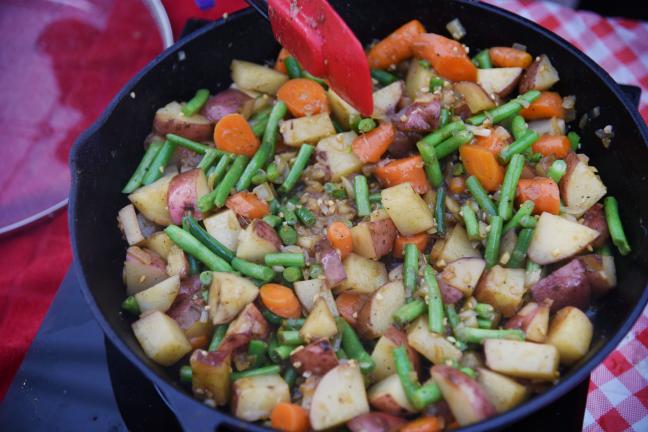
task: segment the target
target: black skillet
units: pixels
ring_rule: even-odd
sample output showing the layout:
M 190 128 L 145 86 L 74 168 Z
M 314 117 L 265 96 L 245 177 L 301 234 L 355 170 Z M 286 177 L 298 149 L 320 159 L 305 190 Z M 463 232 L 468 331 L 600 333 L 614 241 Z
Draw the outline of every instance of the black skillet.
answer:
M 141 158 L 143 141 L 150 130 L 155 110 L 172 100 L 188 100 L 198 88 L 209 88 L 213 93 L 230 85 L 229 62 L 235 58 L 263 62 L 274 58 L 279 48 L 273 38 L 268 24 L 250 9 L 209 25 L 169 48 L 136 76 L 115 98 L 102 116 L 74 145 L 70 160 L 72 179 L 69 210 L 70 230 L 80 285 L 92 311 L 110 340 L 135 367 L 139 368 L 158 388 L 185 427 L 192 430 L 234 429 L 239 430 L 266 430 L 261 427 L 238 420 L 223 412 L 216 411 L 191 398 L 190 392 L 179 383 L 177 370 L 159 367 L 145 357 L 130 329 L 131 319 L 119 312 L 124 290 L 121 274 L 125 248 L 115 221 L 117 211 L 128 202 L 120 191 Z M 585 151 L 600 172 L 610 194 L 617 197 L 633 253 L 625 259 L 617 256 L 618 288 L 603 300 L 595 304 L 590 315 L 594 323 L 595 332 L 591 350 L 585 359 L 564 374 L 559 384 L 510 411 L 462 430 L 479 431 L 502 427 L 537 410 L 563 395 L 580 382 L 615 348 L 636 320 L 647 302 L 648 254 L 646 223 L 648 219 L 648 201 L 641 198 L 648 189 L 648 130 L 637 111 L 611 77 L 584 54 L 559 37 L 527 20 L 492 6 L 471 1 L 438 0 L 433 2 L 422 0 L 348 0 L 331 2 L 363 43 L 382 37 L 409 19 L 419 18 L 429 31 L 445 34 L 445 24 L 458 16 L 468 32 L 463 42 L 474 49 L 498 45 L 509 46 L 514 42 L 523 43 L 533 54 L 546 53 L 559 71 L 561 79 L 556 88 L 563 95 L 576 94 L 579 115 L 600 106 L 600 115 L 580 131 Z M 615 137 L 609 149 L 603 147 L 593 132 L 609 124 L 614 127 Z

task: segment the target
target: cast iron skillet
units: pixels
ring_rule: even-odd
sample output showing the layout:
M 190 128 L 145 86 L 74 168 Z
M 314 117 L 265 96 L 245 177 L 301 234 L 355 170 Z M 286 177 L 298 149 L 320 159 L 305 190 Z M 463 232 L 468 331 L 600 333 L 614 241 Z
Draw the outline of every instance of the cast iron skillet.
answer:
M 95 124 L 78 139 L 71 152 L 72 184 L 69 209 L 70 230 L 80 285 L 92 311 L 112 343 L 155 384 L 185 427 L 192 430 L 234 429 L 243 430 L 266 430 L 212 409 L 191 398 L 190 391 L 179 385 L 177 370 L 158 367 L 144 355 L 131 331 L 131 319 L 118 312 L 125 293 L 121 276 L 125 248 L 115 221 L 118 210 L 128 202 L 120 191 L 141 158 L 143 140 L 150 131 L 155 110 L 172 100 L 188 100 L 198 88 L 206 87 L 214 92 L 230 85 L 229 64 L 234 57 L 260 62 L 272 59 L 278 51 L 268 24 L 249 9 L 214 23 L 175 44 L 158 57 L 126 85 Z M 562 39 L 527 20 L 495 7 L 470 1 L 439 0 L 432 2 L 425 0 L 348 0 L 331 1 L 363 43 L 384 36 L 411 18 L 419 18 L 429 31 L 445 33 L 445 23 L 458 16 L 468 31 L 464 41 L 472 49 L 498 45 L 509 46 L 514 42 L 523 43 L 534 54 L 547 53 L 559 71 L 561 79 L 556 89 L 563 95 L 576 94 L 579 115 L 600 106 L 600 116 L 589 123 L 581 133 L 585 151 L 599 170 L 610 194 L 617 197 L 633 253 L 627 258 L 616 257 L 619 280 L 617 289 L 594 307 L 591 315 L 595 328 L 592 347 L 586 358 L 564 375 L 557 386 L 510 411 L 462 430 L 479 431 L 501 427 L 535 411 L 563 395 L 580 382 L 612 351 L 630 329 L 648 300 L 648 291 L 644 289 L 648 280 L 648 246 L 647 237 L 648 201 L 640 198 L 648 189 L 648 130 L 638 113 L 611 77 L 582 53 Z M 613 125 L 616 135 L 610 148 L 605 150 L 593 133 L 608 124 Z

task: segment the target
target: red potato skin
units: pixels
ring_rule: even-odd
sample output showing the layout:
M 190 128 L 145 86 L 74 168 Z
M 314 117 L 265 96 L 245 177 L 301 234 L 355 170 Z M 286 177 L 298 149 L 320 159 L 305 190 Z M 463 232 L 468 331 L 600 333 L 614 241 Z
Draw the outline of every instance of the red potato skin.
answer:
M 374 249 L 377 257 L 380 258 L 390 253 L 397 235 L 397 230 L 391 219 L 387 218 L 378 221 L 368 222 Z
M 567 264 L 558 269 L 535 284 L 531 289 L 532 296 L 537 303 L 542 303 L 546 301 L 552 301 L 551 308 L 551 313 L 556 312 L 566 306 L 573 306 L 585 311 L 590 304 L 591 289 L 590 284 L 587 278 L 585 266 L 577 257 Z
M 253 100 L 250 96 L 236 89 L 226 89 L 209 98 L 201 110 L 201 114 L 209 120 L 215 123 L 219 121 L 223 117 L 229 114 L 236 113 L 243 113 Z
M 407 422 L 405 419 L 389 414 L 377 412 L 370 412 L 356 417 L 349 421 L 346 425 L 351 432 L 395 432 Z
M 388 154 L 395 158 L 403 158 L 409 155 L 414 149 L 417 142 L 421 139 L 422 135 L 417 133 L 411 132 L 407 132 L 396 130 L 393 140 L 388 149 Z
M 536 76 L 546 56 L 542 55 L 529 66 L 522 75 L 519 86 L 519 93 L 522 94 L 530 90 L 535 88 L 536 82 Z
M 360 312 L 363 306 L 369 298 L 369 296 L 365 294 L 352 293 L 348 292 L 344 292 L 336 297 L 336 305 L 341 316 L 353 327 L 355 327 Z
M 229 353 L 219 352 L 208 352 L 198 348 L 191 356 L 190 361 L 191 367 L 195 376 L 210 376 L 211 378 L 208 382 L 204 382 L 194 379 L 192 385 L 195 396 L 201 399 L 211 398 L 216 405 L 225 405 L 228 401 L 230 392 L 229 377 L 231 370 Z
M 214 123 L 194 123 L 186 121 L 181 118 L 162 112 L 159 109 L 154 118 L 153 125 L 153 130 L 157 135 L 165 136 L 170 133 L 178 135 L 194 141 L 211 141 L 213 135 Z
M 338 359 L 329 341 L 325 339 L 321 339 L 313 342 L 300 349 L 297 350 L 291 354 L 290 361 L 293 366 L 300 373 L 309 372 L 315 375 L 323 375 L 338 365 Z
M 603 207 L 600 203 L 596 203 L 586 211 L 583 217 L 583 225 L 593 229 L 599 232 L 599 236 L 591 243 L 592 247 L 597 248 L 604 246 L 609 238 L 609 231 Z
M 265 240 L 271 243 L 279 250 L 281 246 L 281 241 L 279 237 L 274 228 L 262 220 L 257 219 L 252 222 L 254 225 L 254 231 L 256 235 Z
M 531 337 L 533 329 L 537 332 L 539 328 L 543 328 L 540 333 L 544 336 L 546 336 L 547 330 L 547 318 L 549 315 L 550 304 L 544 304 L 540 305 L 532 302 L 526 305 L 513 317 L 507 321 L 505 328 L 510 329 L 521 329 Z M 535 342 L 543 342 L 544 338 L 542 337 L 543 340 L 531 340 Z M 544 315 L 544 324 L 542 324 L 543 320 Z
M 401 110 L 392 116 L 393 123 L 397 130 L 404 132 L 415 133 L 425 133 L 437 128 L 439 121 L 439 116 L 441 107 L 438 98 L 428 102 L 414 102 Z
M 462 291 L 450 285 L 444 281 L 442 277 L 437 277 L 437 280 L 441 294 L 444 304 L 455 304 L 461 300 L 464 296 Z
M 384 336 L 397 346 L 406 346 L 407 353 L 413 368 L 417 373 L 418 376 L 420 377 L 422 371 L 421 358 L 420 354 L 407 344 L 407 336 L 405 332 L 393 326 L 391 326 L 385 331 Z
M 592 294 L 598 296 L 606 294 L 609 291 L 615 287 L 611 286 L 602 274 L 603 270 L 603 264 L 601 256 L 597 254 L 589 254 L 587 255 L 579 256 L 578 258 L 584 266 L 587 279 L 591 288 Z
M 182 279 L 179 292 L 172 306 L 166 313 L 177 322 L 181 329 L 188 335 L 195 337 L 202 335 L 209 336 L 212 326 L 209 322 L 203 323 L 200 322 L 200 317 L 206 303 L 201 296 L 197 294 L 201 288 L 200 279 L 196 276 Z
M 198 169 L 194 169 L 177 175 L 170 182 L 167 194 L 167 204 L 172 222 L 177 225 L 182 224 L 182 217 L 189 211 L 197 220 L 201 220 L 203 216 L 197 206 L 198 197 L 197 194 L 197 185 L 198 177 L 202 174 L 202 170 Z
M 390 394 L 384 394 L 379 397 L 374 397 L 370 402 L 371 407 L 381 412 L 397 416 L 405 416 L 409 414 L 409 412 L 398 405 L 394 400 Z
M 341 258 L 338 252 L 335 250 L 327 239 L 322 239 L 315 246 L 317 260 L 321 263 L 324 270 L 324 273 L 328 287 L 330 288 L 334 287 L 344 281 L 347 277 Z
M 226 338 L 231 335 L 241 334 L 248 335 L 252 338 L 257 339 L 264 339 L 268 336 L 270 328 L 268 323 L 256 306 L 252 303 L 250 303 L 241 311 L 239 315 L 230 325 L 226 334 Z

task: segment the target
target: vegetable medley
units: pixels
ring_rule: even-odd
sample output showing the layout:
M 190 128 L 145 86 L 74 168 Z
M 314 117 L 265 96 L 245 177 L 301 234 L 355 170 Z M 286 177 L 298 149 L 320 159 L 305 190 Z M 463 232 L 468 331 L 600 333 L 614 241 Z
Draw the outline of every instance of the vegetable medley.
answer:
M 579 136 L 566 125 L 575 116 L 575 98 L 550 91 L 560 75 L 548 56 L 527 53 L 523 46 L 486 48 L 476 53 L 457 41 L 427 30 L 415 19 L 367 49 L 375 86 L 373 116 L 365 119 L 322 80 L 309 74 L 283 49 L 273 68 L 240 60 L 231 62 L 232 87 L 214 94 L 201 88 L 189 102 L 171 102 L 156 112 L 145 155 L 124 190 L 131 203 L 119 211 L 119 225 L 129 245 L 123 269 L 127 293 L 122 309 L 138 317 L 131 328 L 147 356 L 160 365 L 174 367 L 197 398 L 214 407 L 226 407 L 238 418 L 289 431 L 321 430 L 345 426 L 352 431 L 437 431 L 477 422 L 512 408 L 558 381 L 564 368 L 572 366 L 587 354 L 594 329 L 586 313 L 590 300 L 615 288 L 616 276 L 610 241 L 622 256 L 631 252 L 619 218 L 617 203 L 580 150 Z M 450 27 L 458 38 L 465 32 L 456 19 Z

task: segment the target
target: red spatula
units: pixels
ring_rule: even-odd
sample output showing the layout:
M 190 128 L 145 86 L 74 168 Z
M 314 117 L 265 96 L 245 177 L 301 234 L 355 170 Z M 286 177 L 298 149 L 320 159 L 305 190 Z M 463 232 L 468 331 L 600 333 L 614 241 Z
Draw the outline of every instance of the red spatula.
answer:
M 301 65 L 313 75 L 327 79 L 336 92 L 365 116 L 370 116 L 373 112 L 372 84 L 368 62 L 362 46 L 353 33 L 326 0 L 245 0 L 270 21 L 275 38 L 284 47 L 299 61 Z

